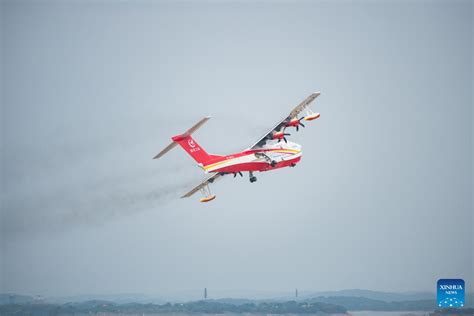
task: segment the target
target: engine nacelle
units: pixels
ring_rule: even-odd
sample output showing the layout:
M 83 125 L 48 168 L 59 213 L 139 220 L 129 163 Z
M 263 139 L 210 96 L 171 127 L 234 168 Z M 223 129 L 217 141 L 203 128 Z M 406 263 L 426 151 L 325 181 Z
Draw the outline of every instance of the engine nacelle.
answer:
M 279 131 L 281 132 L 274 132 L 272 136 L 272 139 L 278 139 L 280 140 L 284 138 L 285 134 L 283 131 Z
M 293 119 L 285 124 L 287 125 L 285 126 L 290 127 L 296 127 L 300 125 L 300 120 L 296 118 Z

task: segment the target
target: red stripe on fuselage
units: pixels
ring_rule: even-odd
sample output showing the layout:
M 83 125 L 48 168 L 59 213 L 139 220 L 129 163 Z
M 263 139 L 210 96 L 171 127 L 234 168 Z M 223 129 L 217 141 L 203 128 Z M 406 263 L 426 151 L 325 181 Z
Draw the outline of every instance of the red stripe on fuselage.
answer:
M 280 150 L 289 150 L 285 148 L 273 148 L 271 149 L 266 149 L 252 150 L 248 150 L 241 152 L 229 155 L 223 156 L 219 156 L 213 159 L 210 159 L 208 163 L 207 162 L 205 166 L 214 164 L 219 162 L 224 161 L 231 159 L 237 158 L 251 154 L 254 154 L 260 152 L 268 152 Z
M 279 162 L 273 167 L 267 162 L 257 162 L 239 163 L 234 165 L 228 166 L 214 170 L 212 172 L 216 172 L 235 173 L 241 171 L 260 171 L 262 172 L 281 168 L 291 166 L 297 164 L 301 160 L 301 156 L 291 159 Z M 256 152 L 261 152 L 260 150 Z

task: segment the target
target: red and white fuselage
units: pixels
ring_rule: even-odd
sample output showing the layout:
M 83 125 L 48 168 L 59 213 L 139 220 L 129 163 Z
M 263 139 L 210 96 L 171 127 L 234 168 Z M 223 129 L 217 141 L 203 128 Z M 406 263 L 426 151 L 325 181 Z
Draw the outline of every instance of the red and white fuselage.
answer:
M 273 141 L 272 144 L 268 144 L 261 148 L 245 150 L 239 153 L 224 156 L 220 156 L 213 159 L 206 164 L 198 164 L 205 172 L 215 172 L 230 173 L 254 171 L 266 171 L 291 166 L 295 166 L 301 159 L 302 153 L 300 145 L 292 142 L 285 143 Z
M 255 171 L 266 171 L 290 166 L 294 166 L 300 161 L 302 154 L 300 145 L 292 142 L 281 142 L 277 140 L 268 141 L 264 146 L 252 149 L 248 149 L 238 153 L 223 156 L 209 154 L 188 134 L 183 134 L 172 137 L 173 142 L 179 144 L 198 164 L 206 173 L 216 172 L 221 173 L 233 173 Z

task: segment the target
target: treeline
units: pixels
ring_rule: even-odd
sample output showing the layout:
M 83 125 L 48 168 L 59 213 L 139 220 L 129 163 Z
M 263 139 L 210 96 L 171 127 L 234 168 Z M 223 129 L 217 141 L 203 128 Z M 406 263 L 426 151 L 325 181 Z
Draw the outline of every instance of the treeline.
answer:
M 169 303 L 161 305 L 155 304 L 140 304 L 136 303 L 128 304 L 117 304 L 105 301 L 89 301 L 80 303 L 71 303 L 59 305 L 51 304 L 9 304 L 0 306 L 0 315 L 51 316 L 82 314 L 112 313 L 123 314 L 165 314 L 172 313 L 195 314 L 253 313 L 272 314 L 312 314 L 325 313 L 327 314 L 346 313 L 347 309 L 341 306 L 328 303 L 318 302 L 298 302 L 292 301 L 286 302 L 258 303 L 260 304 L 249 303 L 238 305 L 209 301 L 199 301 L 195 302 L 171 304 Z
M 447 315 L 463 315 L 470 316 L 474 315 L 474 308 L 444 308 L 446 309 L 441 309 L 435 310 L 435 312 L 430 314 L 430 316 Z
M 353 297 L 336 296 L 332 297 L 319 297 L 309 300 L 312 302 L 321 302 L 339 305 L 344 307 L 348 310 L 355 311 L 425 311 L 434 310 L 437 306 L 435 300 L 424 300 L 402 301 L 389 302 L 361 297 Z

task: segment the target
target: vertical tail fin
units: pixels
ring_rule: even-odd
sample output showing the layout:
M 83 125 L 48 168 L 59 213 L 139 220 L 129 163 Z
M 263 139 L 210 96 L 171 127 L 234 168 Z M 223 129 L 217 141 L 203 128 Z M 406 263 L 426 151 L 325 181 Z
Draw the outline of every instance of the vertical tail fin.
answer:
M 203 165 L 207 164 L 211 158 L 207 153 L 191 136 L 186 134 L 174 136 L 172 138 L 173 142 L 178 143 L 195 161 Z
M 204 165 L 212 158 L 191 136 L 191 134 L 201 127 L 205 123 L 211 118 L 209 117 L 205 117 L 184 133 L 172 137 L 173 142 L 170 144 L 152 159 L 157 159 L 161 157 L 169 151 L 179 144 L 195 161 L 199 163 Z

